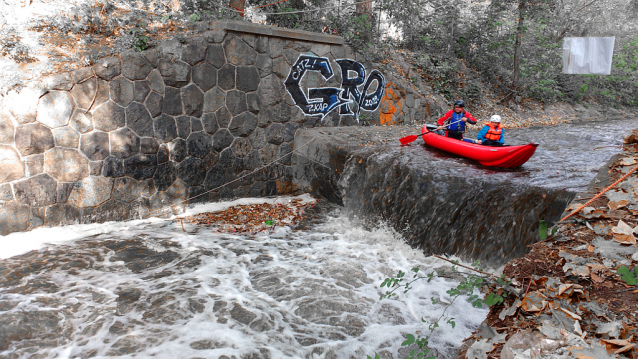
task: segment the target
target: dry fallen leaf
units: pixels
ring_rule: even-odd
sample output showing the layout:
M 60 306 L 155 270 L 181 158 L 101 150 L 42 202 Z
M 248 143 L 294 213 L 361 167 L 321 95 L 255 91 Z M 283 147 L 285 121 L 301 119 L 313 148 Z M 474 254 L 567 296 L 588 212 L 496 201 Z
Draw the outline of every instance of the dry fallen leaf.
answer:
M 636 239 L 633 234 L 634 229 L 627 224 L 621 220 L 619 220 L 618 225 L 612 228 L 612 232 L 614 233 L 614 240 L 622 244 L 636 244 Z
M 631 201 L 625 200 L 621 200 L 616 202 L 614 201 L 612 201 L 608 202 L 608 206 L 611 211 L 616 210 L 627 206 L 630 202 Z
M 592 275 L 590 275 L 593 282 L 598 283 L 600 283 L 604 281 L 604 279 L 597 275 L 593 273 L 590 274 Z

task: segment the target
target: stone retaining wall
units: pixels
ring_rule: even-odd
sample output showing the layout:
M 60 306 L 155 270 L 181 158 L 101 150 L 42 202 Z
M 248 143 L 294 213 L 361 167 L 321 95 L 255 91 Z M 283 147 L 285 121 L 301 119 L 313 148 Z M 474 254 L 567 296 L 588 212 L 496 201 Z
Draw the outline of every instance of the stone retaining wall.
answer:
M 343 83 L 339 70 L 333 70 L 334 76 L 302 66 L 300 55 L 328 59 L 333 69 L 339 69 L 336 59 L 356 60 L 369 74 L 373 65 L 344 45 L 340 37 L 280 29 L 246 23 L 218 22 L 213 30 L 183 41 L 171 40 L 143 53 L 131 52 L 100 60 L 92 66 L 47 77 L 5 97 L 0 105 L 0 235 L 45 226 L 136 218 L 188 199 L 188 203 L 247 196 L 264 196 L 296 192 L 289 155 L 296 130 L 303 127 L 357 125 L 356 114 L 339 114 L 349 109 L 356 113 L 358 106 L 352 103 L 318 115 L 305 115 L 297 97 L 293 99 L 284 83 L 296 71 L 302 69 L 301 92 L 313 96 L 307 88 L 338 87 Z M 369 112 L 368 118 L 379 118 L 379 108 Z M 278 162 L 255 173 L 250 172 L 274 161 Z

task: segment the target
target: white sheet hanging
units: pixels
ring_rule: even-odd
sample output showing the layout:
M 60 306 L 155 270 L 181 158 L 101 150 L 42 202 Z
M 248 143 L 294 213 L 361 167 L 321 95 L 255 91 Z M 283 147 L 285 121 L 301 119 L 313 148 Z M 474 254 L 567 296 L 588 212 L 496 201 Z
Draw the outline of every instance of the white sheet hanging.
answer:
M 568 74 L 586 74 L 609 75 L 611 70 L 612 59 L 615 37 L 579 37 L 575 38 L 565 38 L 563 48 L 563 73 Z

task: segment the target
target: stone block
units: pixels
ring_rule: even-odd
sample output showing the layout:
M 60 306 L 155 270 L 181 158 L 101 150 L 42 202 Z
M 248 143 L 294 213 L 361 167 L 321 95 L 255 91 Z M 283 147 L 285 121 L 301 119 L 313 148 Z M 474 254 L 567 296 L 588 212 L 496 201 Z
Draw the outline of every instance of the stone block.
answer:
M 93 124 L 95 129 L 107 132 L 120 128 L 125 126 L 126 122 L 125 109 L 111 100 L 110 100 L 95 109 L 92 113 Z
M 220 128 L 213 136 L 213 149 L 218 152 L 220 152 L 225 149 L 229 147 L 232 143 L 234 138 L 232 134 L 225 128 Z
M 282 143 L 279 147 L 279 159 L 280 157 L 279 163 L 290 166 L 291 164 L 292 150 L 293 152 L 292 146 L 288 143 Z
M 226 98 L 225 100 L 226 93 L 219 87 L 216 86 L 206 92 L 204 96 L 204 103 L 203 112 L 213 112 L 217 111 L 220 107 L 225 105 Z
M 3 209 L 0 213 L 0 235 L 6 235 L 10 233 L 22 231 L 26 231 L 29 224 L 28 219 L 30 215 L 30 208 L 17 202 L 10 202 L 3 206 Z
M 262 101 L 262 104 L 267 107 L 272 106 L 282 101 L 283 95 L 285 90 L 281 81 L 274 75 L 270 75 L 262 79 L 259 85 L 257 92 Z
M 194 132 L 198 132 L 203 131 L 203 125 L 201 120 L 197 118 L 193 117 L 191 117 L 191 133 Z
M 232 118 L 232 116 L 229 110 L 224 106 L 215 112 L 215 113 L 219 127 L 223 128 L 227 128 L 229 123 Z
M 215 151 L 213 150 L 208 153 L 202 160 L 203 163 L 206 169 L 209 169 L 216 165 L 219 161 L 219 154 Z
M 109 86 L 106 81 L 95 79 L 91 79 L 75 85 L 70 92 L 75 102 L 76 106 L 81 109 L 88 110 L 96 107 L 109 100 Z
M 261 54 L 257 57 L 255 66 L 258 70 L 260 77 L 266 77 L 266 76 L 271 74 L 272 72 L 272 60 L 268 55 L 264 54 Z
M 110 97 L 112 101 L 123 107 L 128 106 L 132 102 L 134 95 L 134 83 L 128 79 L 122 76 L 118 76 L 109 82 L 109 87 Z
M 160 144 L 159 148 L 157 152 L 157 159 L 160 164 L 165 162 L 169 160 L 169 154 L 170 156 L 168 144 Z
M 193 81 L 202 91 L 206 92 L 211 88 L 216 85 L 217 77 L 217 71 L 214 67 L 207 63 L 202 63 L 193 67 L 192 72 L 192 77 Z
M 104 80 L 108 81 L 121 74 L 121 63 L 119 57 L 109 57 L 102 59 L 98 60 L 96 64 L 93 65 L 93 70 L 97 76 Z
M 244 92 L 236 90 L 232 90 L 227 92 L 226 99 L 226 108 L 230 111 L 231 115 L 235 116 L 247 111 L 246 96 Z
M 153 121 L 150 114 L 144 106 L 140 103 L 136 102 L 132 102 L 125 110 L 126 121 L 127 127 L 133 130 L 137 135 L 142 136 L 154 136 Z
M 216 29 L 211 31 L 207 31 L 205 35 L 205 39 L 210 43 L 221 43 L 225 38 L 227 34 L 227 31 L 223 29 Z
M 346 53 L 344 47 L 340 45 L 331 45 L 330 47 L 330 51 L 334 59 L 341 59 L 345 58 Z
M 45 126 L 39 123 L 30 123 L 32 124 L 21 125 L 16 128 L 15 135 L 15 144 L 20 153 L 24 156 L 41 153 L 43 153 L 47 150 L 55 146 L 54 138 L 51 130 Z
M 144 80 L 134 81 L 134 92 L 133 101 L 141 103 L 143 103 L 150 92 L 150 85 L 148 81 Z
M 237 78 L 236 85 L 237 89 L 246 92 L 250 92 L 258 90 L 259 83 L 261 78 L 259 72 L 255 66 L 239 66 L 236 68 Z
M 44 155 L 42 154 L 38 154 L 36 155 L 32 155 L 27 157 L 25 163 L 26 161 L 28 176 L 32 176 L 43 173 L 44 171 Z
M 310 51 L 314 54 L 318 56 L 323 57 L 330 53 L 330 45 L 317 43 L 313 43 L 311 48 Z
M 99 131 L 95 131 L 90 133 L 81 135 L 80 140 L 80 149 L 86 156 L 88 158 L 93 161 L 97 161 L 105 159 L 109 154 L 109 133 Z
M 225 173 L 223 168 L 219 165 L 212 168 L 207 171 L 206 176 L 204 183 L 204 187 L 208 190 L 216 189 L 225 184 Z
M 20 156 L 16 150 L 12 146 L 6 145 L 0 145 L 0 183 L 10 182 L 21 178 L 25 176 L 25 164 L 21 161 Z
M 178 179 L 167 189 L 166 194 L 169 199 L 170 203 L 177 203 L 181 201 L 185 200 L 188 192 L 188 186 L 182 181 Z
M 128 203 L 132 202 L 141 197 L 150 197 L 154 189 L 150 182 L 150 181 L 137 180 L 127 177 L 123 177 L 115 179 L 112 194 L 113 199 Z
M 284 40 L 280 38 L 269 38 L 270 55 L 272 59 L 282 56 L 285 44 L 285 40 Z
M 146 59 L 153 68 L 157 68 L 159 64 L 159 60 L 161 56 L 160 51 L 156 48 L 152 49 L 150 49 L 143 52 L 143 54 Z
M 177 137 L 177 129 L 175 120 L 173 117 L 166 115 L 161 115 L 161 116 L 153 120 L 154 136 L 159 142 L 163 143 L 171 141 Z
M 287 122 L 289 123 L 284 123 L 284 129 L 285 127 L 284 136 L 284 142 L 290 142 L 294 140 L 294 136 L 296 132 L 299 127 L 299 125 L 295 123 Z
M 153 69 L 153 67 L 141 53 L 137 52 L 130 51 L 121 55 L 121 72 L 123 76 L 131 80 L 141 80 L 146 78 Z
M 130 157 L 138 153 L 140 148 L 140 139 L 133 131 L 128 128 L 123 128 L 109 133 L 110 150 L 110 154 L 118 158 L 123 159 Z
M 194 39 L 188 44 L 183 48 L 181 59 L 190 65 L 194 65 L 204 61 L 206 55 L 207 45 L 202 38 Z
M 53 136 L 55 141 L 55 145 L 61 147 L 78 148 L 80 136 L 80 133 L 75 130 L 69 126 L 58 128 L 53 130 Z
M 230 90 L 235 88 L 236 71 L 236 67 L 230 64 L 226 64 L 220 68 L 217 72 L 217 84 L 221 89 L 226 90 Z
M 248 111 L 249 111 L 255 114 L 258 114 L 261 108 L 261 101 L 257 93 L 253 92 L 246 94 L 246 99 L 247 107 Z
M 33 85 L 35 86 L 29 86 L 20 90 L 20 92 L 14 91 L 10 91 L 3 99 L 4 106 L 6 106 L 10 114 L 13 116 L 17 123 L 22 124 L 36 122 L 38 106 L 40 99 L 47 90 L 42 86 Z
M 102 176 L 107 177 L 120 177 L 125 175 L 124 165 L 124 161 L 114 156 L 108 156 L 103 162 L 102 172 Z
M 239 115 L 233 117 L 233 118 L 228 126 L 228 130 L 235 136 L 245 137 L 250 135 L 257 125 L 257 116 L 252 113 L 248 112 L 244 112 Z
M 206 156 L 212 149 L 212 140 L 211 136 L 204 132 L 198 132 L 194 133 L 191 133 L 187 140 L 187 152 L 189 156 L 200 158 L 200 159 Z
M 83 180 L 75 184 L 67 202 L 69 204 L 75 207 L 81 208 L 88 207 L 96 207 L 110 199 L 115 179 L 104 177 L 91 176 L 83 179 Z
M 38 103 L 37 108 L 37 121 L 51 128 L 55 128 L 67 125 L 73 111 L 74 107 L 73 101 L 69 93 L 65 91 L 51 91 L 42 97 Z
M 145 106 L 150 115 L 154 118 L 158 116 L 162 113 L 163 107 L 163 96 L 155 92 L 151 92 L 147 97 L 144 103 Z
M 49 90 L 69 91 L 73 88 L 74 83 L 73 79 L 70 73 L 64 72 L 65 73 L 60 73 L 48 76 L 43 79 L 44 86 Z
M 57 184 L 56 197 L 56 202 L 61 203 L 63 203 L 67 201 L 70 194 L 74 186 L 74 183 L 70 182 L 60 182 Z
M 217 123 L 216 115 L 213 113 L 205 113 L 202 117 L 202 122 L 205 132 L 212 135 L 213 134 L 219 129 L 219 127 Z
M 259 54 L 266 54 L 269 50 L 269 37 L 265 36 L 259 36 L 255 39 L 255 43 L 254 48 Z
M 155 173 L 153 178 L 157 191 L 164 191 L 168 189 L 173 183 L 177 178 L 177 165 L 173 162 L 169 161 L 159 165 Z
M 244 164 L 245 169 L 251 171 L 256 169 L 262 165 L 264 164 L 262 160 L 260 152 L 256 149 L 252 149 L 244 158 L 243 164 Z
M 101 161 L 90 161 L 89 164 L 89 175 L 92 176 L 99 176 L 102 174 L 103 162 Z
M 181 93 L 183 108 L 183 113 L 190 116 L 199 117 L 202 115 L 203 111 L 204 95 L 200 89 L 194 84 L 181 88 Z
M 70 126 L 80 133 L 84 133 L 89 132 L 93 130 L 92 115 L 93 114 L 85 112 L 83 109 L 75 109 L 71 117 L 69 122 L 69 126 Z
M 159 64 L 159 70 L 165 84 L 172 87 L 180 88 L 186 85 L 190 82 L 191 76 L 191 69 L 190 65 L 185 62 L 177 60 L 173 62 L 173 61 L 166 59 L 160 59 Z
M 175 116 L 183 114 L 181 93 L 178 88 L 170 87 L 166 87 L 165 92 L 163 103 L 163 107 L 162 111 L 166 114 Z
M 268 143 L 263 147 L 259 150 L 263 161 L 265 162 L 263 163 L 270 163 L 274 161 L 278 158 L 279 150 L 278 146 Z
M 21 203 L 34 207 L 35 206 L 46 206 L 56 202 L 57 192 L 57 185 L 56 181 L 46 174 L 40 174 L 30 178 L 15 182 L 13 186 L 15 193 L 15 199 Z
M 295 64 L 297 60 L 300 55 L 299 51 L 293 48 L 285 48 L 284 51 L 283 56 L 289 64 Z
M 259 127 L 258 126 L 248 138 L 250 139 L 253 149 L 259 149 L 263 147 L 267 142 L 265 134 L 265 130 Z
M 88 159 L 81 154 L 76 150 L 64 148 L 54 148 L 45 152 L 44 165 L 45 172 L 58 181 L 63 182 L 71 182 L 78 181 L 88 176 Z
M 138 180 L 152 178 L 157 168 L 157 159 L 156 155 L 143 154 L 139 154 L 124 160 L 124 166 L 126 175 Z
M 274 122 L 278 122 L 282 123 L 284 122 L 288 122 L 292 120 L 291 115 L 292 114 L 290 106 L 284 103 L 280 103 L 272 108 L 273 116 L 272 118 Z
M 232 170 L 234 170 L 232 168 L 235 163 L 236 157 L 234 153 L 230 147 L 220 152 L 220 156 L 219 163 L 224 169 L 225 171 Z
M 149 81 L 150 88 L 151 90 L 160 94 L 164 94 L 165 88 L 164 82 L 162 77 L 158 69 L 154 69 L 149 75 L 147 78 L 148 83 Z
M 226 60 L 223 49 L 221 45 L 213 44 L 214 45 L 209 45 L 207 49 L 206 60 L 208 63 L 219 69 L 226 63 Z
M 206 174 L 206 170 L 201 160 L 197 158 L 192 157 L 188 157 L 183 161 L 179 164 L 177 169 L 179 178 L 190 187 L 191 186 L 197 186 L 201 185 L 204 181 Z
M 188 152 L 187 149 L 187 143 L 185 139 L 177 138 L 168 144 L 168 148 L 170 153 L 170 160 L 176 162 L 180 162 L 186 158 Z
M 13 193 L 11 185 L 9 183 L 5 183 L 5 184 L 0 185 L 0 203 L 6 202 L 8 201 L 12 201 L 14 197 L 13 198 Z
M 262 128 L 264 128 L 268 126 L 272 123 L 272 111 L 267 108 L 259 112 L 258 117 L 258 126 Z
M 265 133 L 266 138 L 267 142 L 272 144 L 279 145 L 284 141 L 284 125 L 280 123 L 274 123 L 266 128 Z
M 45 224 L 49 226 L 69 225 L 74 224 L 80 223 L 80 211 L 76 208 L 72 206 L 67 204 L 62 204 L 60 203 L 47 207 L 45 211 Z
M 280 80 L 280 81 L 286 79 L 289 73 L 290 73 L 291 65 L 286 61 L 285 57 L 281 56 L 283 57 L 276 58 L 272 60 L 272 73 L 277 76 Z
M 91 68 L 89 67 L 84 67 L 73 71 L 71 71 L 71 75 L 75 83 L 78 84 L 83 82 L 92 77 L 93 77 L 93 72 Z
M 146 154 L 155 154 L 158 152 L 159 148 L 159 144 L 157 140 L 155 138 L 151 137 L 144 137 L 140 139 L 140 152 Z
M 231 148 L 237 157 L 243 158 L 244 157 L 252 150 L 252 146 L 250 140 L 246 137 L 236 137 L 231 145 Z
M 175 119 L 177 127 L 177 133 L 178 137 L 185 139 L 190 135 L 191 131 L 191 124 L 190 117 L 188 116 L 179 116 L 175 118 Z
M 14 143 L 15 139 L 15 128 L 9 116 L 9 115 L 0 112 L 0 144 L 10 144 Z

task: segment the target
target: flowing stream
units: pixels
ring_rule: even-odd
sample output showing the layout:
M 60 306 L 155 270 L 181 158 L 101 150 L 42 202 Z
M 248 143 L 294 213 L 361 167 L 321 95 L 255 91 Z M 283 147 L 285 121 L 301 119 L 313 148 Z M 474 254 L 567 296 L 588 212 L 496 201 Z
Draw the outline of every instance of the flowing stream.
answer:
M 373 226 L 364 226 L 353 215 L 365 214 L 364 187 L 354 179 L 376 178 L 361 167 L 349 162 L 341 182 L 345 195 L 345 208 L 323 203 L 315 206 L 308 220 L 297 228 L 282 227 L 273 232 L 254 235 L 233 235 L 216 233 L 201 227 L 159 219 L 41 229 L 0 237 L 0 358 L 237 358 L 363 358 L 376 352 L 383 358 L 403 358 L 415 347 L 401 348 L 405 334 L 427 333 L 427 322 L 436 322 L 450 298 L 445 291 L 456 286 L 464 275 L 452 270 L 449 263 L 425 255 L 423 250 L 412 248 L 394 223 L 374 221 Z M 507 131 L 508 143 L 534 141 L 542 143 L 536 154 L 521 170 L 493 171 L 470 162 L 418 146 L 395 148 L 367 159 L 382 174 L 417 165 L 427 180 L 418 184 L 401 181 L 393 191 L 394 201 L 403 200 L 407 206 L 426 207 L 422 202 L 405 200 L 416 197 L 423 183 L 433 202 L 449 200 L 450 178 L 457 178 L 458 189 L 478 189 L 489 195 L 489 188 L 514 188 L 506 196 L 519 198 L 521 204 L 550 195 L 558 197 L 584 188 L 598 170 L 619 148 L 605 147 L 618 144 L 621 135 L 629 130 L 634 122 L 627 120 L 606 123 L 591 123 Z M 447 310 L 445 319 L 455 318 L 455 328 L 442 323 L 429 342 L 438 358 L 451 357 L 462 341 L 484 320 L 488 310 L 475 308 L 461 297 Z M 378 300 L 385 289 L 378 286 L 385 278 L 418 266 L 422 273 L 440 272 L 432 281 L 416 281 L 412 290 L 393 299 Z M 468 217 L 467 223 L 484 220 L 485 195 L 464 202 L 473 212 L 456 217 Z M 228 205 L 264 201 L 288 201 L 287 196 L 271 199 L 244 199 L 231 203 L 206 204 L 188 210 L 192 213 L 218 209 Z M 453 222 L 450 216 L 437 222 L 425 222 L 438 237 L 457 235 L 445 222 Z M 424 214 L 407 208 L 404 213 Z M 440 211 L 435 216 L 449 216 L 448 212 Z M 518 191 L 531 191 L 522 198 Z M 408 242 L 417 246 L 408 235 Z

